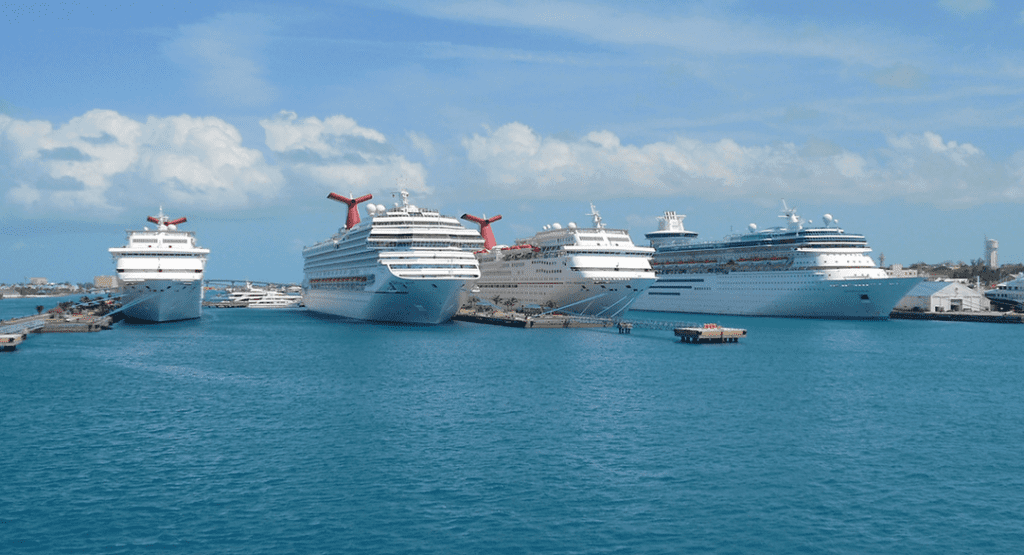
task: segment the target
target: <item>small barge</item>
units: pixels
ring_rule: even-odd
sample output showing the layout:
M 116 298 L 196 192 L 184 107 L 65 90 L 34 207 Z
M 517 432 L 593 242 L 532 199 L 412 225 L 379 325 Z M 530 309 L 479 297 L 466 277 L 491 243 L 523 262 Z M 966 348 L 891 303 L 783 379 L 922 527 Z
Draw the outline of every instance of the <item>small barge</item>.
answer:
M 730 328 L 725 328 L 713 323 L 708 323 L 698 327 L 682 327 L 674 329 L 675 335 L 681 338 L 681 342 L 686 343 L 736 343 L 741 337 L 745 337 L 747 333 L 746 329 Z

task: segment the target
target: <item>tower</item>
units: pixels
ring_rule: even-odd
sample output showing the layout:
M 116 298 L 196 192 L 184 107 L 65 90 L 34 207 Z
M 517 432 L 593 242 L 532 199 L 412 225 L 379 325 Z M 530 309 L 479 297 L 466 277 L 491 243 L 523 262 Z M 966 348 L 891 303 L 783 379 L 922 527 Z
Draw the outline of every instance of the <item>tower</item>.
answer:
M 998 268 L 998 257 L 997 253 L 998 247 L 998 241 L 994 239 L 985 238 L 985 253 L 984 262 L 992 269 Z

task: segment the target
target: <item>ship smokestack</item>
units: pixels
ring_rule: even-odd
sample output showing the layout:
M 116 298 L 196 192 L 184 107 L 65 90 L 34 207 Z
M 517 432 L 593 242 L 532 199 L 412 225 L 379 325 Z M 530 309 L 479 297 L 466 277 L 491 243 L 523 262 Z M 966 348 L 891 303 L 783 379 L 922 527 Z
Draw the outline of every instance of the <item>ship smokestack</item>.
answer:
M 476 223 L 480 226 L 480 233 L 484 240 L 484 249 L 489 251 L 497 244 L 490 226 L 490 224 L 502 219 L 501 214 L 488 219 L 478 217 L 467 214 L 463 214 L 461 217 L 462 219 Z
M 372 199 L 372 194 L 368 194 L 355 199 L 350 199 L 332 192 L 328 196 L 328 198 L 342 203 L 348 205 L 348 212 L 346 222 L 346 229 L 350 229 L 361 222 L 357 207 L 358 204 L 366 201 Z

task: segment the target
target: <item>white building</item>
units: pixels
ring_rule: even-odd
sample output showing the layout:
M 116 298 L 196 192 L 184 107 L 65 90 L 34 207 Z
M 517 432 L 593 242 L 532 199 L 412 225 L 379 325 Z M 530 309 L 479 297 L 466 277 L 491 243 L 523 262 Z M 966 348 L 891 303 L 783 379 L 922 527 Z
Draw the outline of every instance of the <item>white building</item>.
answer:
M 990 302 L 981 291 L 974 289 L 959 281 L 925 281 L 914 287 L 896 306 L 896 310 L 908 310 L 928 312 L 955 312 L 959 311 L 968 312 L 987 311 L 991 309 Z
M 898 264 L 893 264 L 891 267 L 885 270 L 887 275 L 892 278 L 897 278 L 918 277 L 918 271 L 913 269 L 904 269 L 902 265 Z
M 119 288 L 120 284 L 117 276 L 95 276 L 93 282 L 93 283 L 96 288 L 107 289 L 114 289 Z

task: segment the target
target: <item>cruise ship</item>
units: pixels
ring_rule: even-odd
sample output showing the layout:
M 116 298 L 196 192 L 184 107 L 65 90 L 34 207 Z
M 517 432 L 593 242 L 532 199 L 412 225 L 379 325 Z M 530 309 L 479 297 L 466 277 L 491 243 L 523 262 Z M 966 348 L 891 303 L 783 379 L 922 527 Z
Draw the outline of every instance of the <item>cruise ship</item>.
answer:
M 465 281 L 480 278 L 479 266 L 473 252 L 483 247 L 483 240 L 476 230 L 466 228 L 455 218 L 409 204 L 407 191 L 400 191 L 401 202 L 390 209 L 374 204 L 365 206 L 370 221 L 362 222 L 358 210 L 359 204 L 372 199 L 372 194 L 352 199 L 332 193 L 327 197 L 349 206 L 345 227 L 326 240 L 303 249 L 304 266 L 303 299 L 308 310 L 326 314 L 361 320 L 418 324 L 437 324 L 449 320 L 459 307 L 460 291 Z
M 654 248 L 635 246 L 626 229 L 607 229 L 596 209 L 591 204 L 592 227 L 579 227 L 573 222 L 563 228 L 559 223 L 552 224 L 528 239 L 518 239 L 512 246 L 496 245 L 489 225 L 501 218 L 481 219 L 466 214 L 463 218 L 480 224 L 486 248 L 477 253 L 482 276 L 471 288 L 472 295 L 503 308 L 515 310 L 536 309 L 602 317 L 614 317 L 625 311 L 638 295 L 655 282 L 656 277 L 648 259 L 654 253 Z
M 783 201 L 784 226 L 760 230 L 752 223 L 746 232 L 715 241 L 696 241 L 697 234 L 684 228 L 682 215 L 667 211 L 660 219 L 659 230 L 646 234 L 656 251 L 651 261 L 659 280 L 637 299 L 630 309 L 643 311 L 836 319 L 886 319 L 894 307 L 921 278 L 891 278 L 868 256 L 871 251 L 863 235 L 847 234 L 830 215 L 826 214 L 820 226 L 801 219 Z
M 1009 310 L 1019 310 L 1024 309 L 1024 273 L 1018 275 L 1012 280 L 996 285 L 996 287 L 985 292 L 985 296 L 997 307 Z
M 178 230 L 177 226 L 187 221 L 185 217 L 172 220 L 163 214 L 162 206 L 157 217 L 148 216 L 147 221 L 156 224 L 156 229 L 151 230 L 147 227 L 139 231 L 128 231 L 126 246 L 109 249 L 114 261 L 118 278 L 122 286 L 122 311 L 126 318 L 148 322 L 162 322 L 200 318 L 202 311 L 203 281 L 205 265 L 210 250 L 197 246 L 194 232 Z

